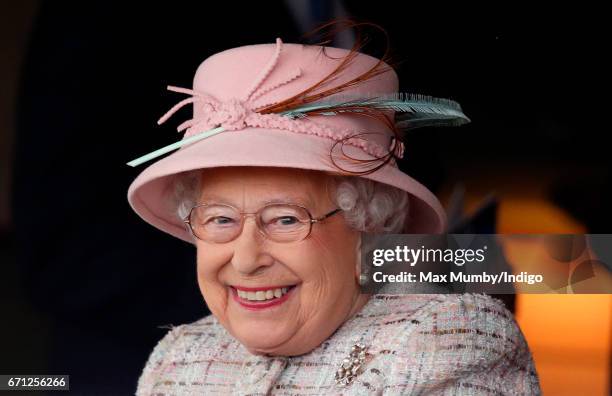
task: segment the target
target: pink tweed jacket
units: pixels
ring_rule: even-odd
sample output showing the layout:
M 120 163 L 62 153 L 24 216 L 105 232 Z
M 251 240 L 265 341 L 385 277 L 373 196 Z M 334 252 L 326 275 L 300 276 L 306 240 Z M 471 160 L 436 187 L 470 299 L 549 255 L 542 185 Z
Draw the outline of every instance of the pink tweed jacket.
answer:
M 218 323 L 213 315 L 189 324 L 174 327 L 155 347 L 138 382 L 137 395 L 329 395 L 541 395 L 538 377 L 527 343 L 513 316 L 498 299 L 479 294 L 423 294 L 401 295 L 377 294 L 356 314 L 335 331 L 333 335 L 310 353 L 294 357 L 272 357 L 252 355 Z M 362 370 L 351 384 L 343 388 L 337 387 L 333 376 L 356 342 L 367 345 L 366 360 Z

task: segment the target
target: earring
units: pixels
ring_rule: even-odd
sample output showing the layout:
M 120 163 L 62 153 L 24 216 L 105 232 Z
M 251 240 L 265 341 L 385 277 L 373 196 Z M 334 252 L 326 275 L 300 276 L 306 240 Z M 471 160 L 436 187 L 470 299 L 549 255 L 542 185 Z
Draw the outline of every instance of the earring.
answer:
M 368 279 L 367 275 L 363 274 L 362 273 L 359 277 L 359 285 L 363 286 L 363 285 L 367 284 L 368 280 Z

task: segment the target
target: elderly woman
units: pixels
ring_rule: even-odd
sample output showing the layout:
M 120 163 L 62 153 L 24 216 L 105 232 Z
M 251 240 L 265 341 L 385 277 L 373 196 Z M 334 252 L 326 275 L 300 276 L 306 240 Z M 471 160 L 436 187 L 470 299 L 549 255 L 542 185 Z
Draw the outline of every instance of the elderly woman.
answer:
M 180 142 L 129 163 L 135 165 L 177 148 L 181 149 L 145 169 L 130 187 L 128 198 L 133 208 L 145 221 L 170 234 L 196 245 L 198 284 L 212 315 L 171 329 L 153 350 L 139 380 L 137 394 L 249 394 L 540 394 L 538 379 L 527 344 L 512 315 L 499 300 L 480 294 L 419 294 L 401 295 L 361 293 L 360 284 L 360 245 L 362 232 L 439 233 L 445 230 L 445 215 L 436 197 L 415 180 L 400 171 L 394 159 L 402 156 L 402 143 L 393 116 L 404 111 L 408 127 L 412 121 L 456 125 L 465 119 L 458 106 L 449 101 L 397 97 L 397 75 L 385 62 L 353 50 L 283 43 L 279 38 L 275 44 L 252 45 L 227 50 L 209 57 L 197 70 L 193 89 L 170 88 L 191 95 L 160 119 L 161 123 L 182 105 L 193 103 L 193 117 L 178 129 L 188 129 Z M 366 99 L 375 94 L 377 100 L 346 101 L 338 92 Z

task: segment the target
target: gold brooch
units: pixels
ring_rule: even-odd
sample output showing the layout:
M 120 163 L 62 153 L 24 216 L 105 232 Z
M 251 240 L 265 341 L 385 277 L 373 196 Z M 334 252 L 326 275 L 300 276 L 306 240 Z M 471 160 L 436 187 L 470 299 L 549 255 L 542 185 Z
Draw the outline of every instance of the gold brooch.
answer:
M 349 357 L 343 359 L 343 361 L 335 376 L 336 385 L 342 387 L 349 385 L 357 375 L 361 373 L 361 369 L 365 361 L 366 353 L 366 345 L 359 343 L 352 346 Z

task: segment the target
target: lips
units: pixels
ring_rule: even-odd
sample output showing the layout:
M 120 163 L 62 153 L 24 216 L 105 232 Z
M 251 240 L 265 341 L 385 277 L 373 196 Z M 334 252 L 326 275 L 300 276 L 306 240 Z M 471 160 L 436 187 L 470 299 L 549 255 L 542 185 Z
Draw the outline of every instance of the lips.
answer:
M 256 287 L 251 287 L 239 286 L 233 285 L 232 287 L 238 290 L 247 291 L 255 291 L 253 292 L 259 291 L 263 291 L 272 290 L 278 288 L 289 287 L 296 286 L 294 285 L 286 285 L 276 286 Z
M 289 285 L 285 286 L 260 287 L 250 288 L 239 286 L 230 286 L 232 296 L 235 301 L 245 308 L 252 310 L 259 310 L 281 304 L 287 300 L 292 294 L 297 285 Z
M 246 290 L 242 287 L 236 288 L 238 296 L 245 300 L 254 301 L 264 301 L 282 297 L 282 295 L 286 294 L 292 286 L 287 286 L 285 287 L 263 288 L 248 288 L 251 290 Z

